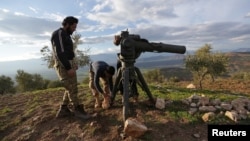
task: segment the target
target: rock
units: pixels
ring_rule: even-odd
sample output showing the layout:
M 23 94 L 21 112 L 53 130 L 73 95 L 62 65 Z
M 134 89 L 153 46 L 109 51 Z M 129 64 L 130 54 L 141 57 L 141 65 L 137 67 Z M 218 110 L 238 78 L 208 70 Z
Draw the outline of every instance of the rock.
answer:
M 207 122 L 212 119 L 215 115 L 215 113 L 213 112 L 207 112 L 209 113 L 205 113 L 202 117 L 203 121 L 206 122 Z
M 209 104 L 209 98 L 207 97 L 201 97 L 200 100 L 201 105 L 204 106 L 208 106 Z
M 126 135 L 127 136 L 131 136 L 135 138 L 137 138 L 143 135 L 148 129 L 146 126 L 137 120 L 133 118 L 128 118 L 125 122 L 124 128 L 124 132 Z
M 187 85 L 187 87 L 185 88 L 191 89 L 195 89 L 196 88 L 194 84 L 190 83 L 192 84 Z
M 226 111 L 225 114 L 225 116 L 234 121 L 237 122 L 239 117 L 238 118 L 238 114 L 234 111 L 230 112 L 231 111 Z
M 164 109 L 166 105 L 165 102 L 165 100 L 160 98 L 157 98 L 156 101 L 155 107 L 159 109 Z
M 228 103 L 222 102 L 220 106 L 221 106 L 222 109 L 226 111 L 230 111 L 232 109 L 232 105 Z

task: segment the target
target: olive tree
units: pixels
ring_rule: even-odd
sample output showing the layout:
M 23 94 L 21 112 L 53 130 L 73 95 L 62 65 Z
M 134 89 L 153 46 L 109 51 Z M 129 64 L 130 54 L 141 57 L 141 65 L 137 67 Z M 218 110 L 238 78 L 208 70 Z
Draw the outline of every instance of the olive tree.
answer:
M 76 58 L 75 56 L 76 61 L 79 66 L 79 67 L 83 67 L 89 64 L 90 60 L 90 58 L 88 54 L 89 50 L 90 49 L 87 49 L 83 51 L 82 51 L 78 49 L 77 48 L 78 45 L 83 43 L 82 42 L 81 39 L 80 41 L 81 35 L 77 33 L 76 33 L 72 35 L 73 44 L 73 48 L 75 53 Z M 48 46 L 44 46 L 40 51 L 41 55 L 42 53 L 42 58 L 47 64 L 48 68 L 53 68 L 54 66 L 54 59 L 53 52 Z
M 17 90 L 20 92 L 30 91 L 37 90 L 45 89 L 47 87 L 48 81 L 42 78 L 43 77 L 39 74 L 31 74 L 26 72 L 22 70 L 18 70 L 16 75 L 15 77 L 17 84 Z
M 225 54 L 217 52 L 212 52 L 211 49 L 212 49 L 211 45 L 207 44 L 204 45 L 204 46 L 197 50 L 194 54 L 195 55 L 187 55 L 185 59 L 185 64 L 186 68 L 190 70 L 192 72 L 194 81 L 198 83 L 201 90 L 202 88 L 202 81 L 208 76 L 209 78 L 209 75 L 213 82 L 214 81 L 214 77 L 218 76 L 226 72 L 227 72 L 228 61 L 229 59 Z
M 14 83 L 12 79 L 10 77 L 3 75 L 1 75 L 0 78 L 0 93 L 1 95 L 9 93 L 15 93 Z

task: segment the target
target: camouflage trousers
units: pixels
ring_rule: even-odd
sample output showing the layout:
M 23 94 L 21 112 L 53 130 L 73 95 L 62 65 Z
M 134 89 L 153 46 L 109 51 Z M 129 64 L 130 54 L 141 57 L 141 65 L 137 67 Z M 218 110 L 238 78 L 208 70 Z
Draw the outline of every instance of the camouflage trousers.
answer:
M 103 96 L 103 100 L 102 105 L 100 100 L 99 97 L 99 93 L 97 89 L 94 84 L 94 75 L 95 75 L 93 71 L 89 71 L 89 88 L 90 88 L 92 93 L 95 98 L 96 102 L 95 100 L 95 108 L 97 108 L 101 106 L 103 107 L 101 108 L 108 109 L 110 106 L 110 93 L 111 93 L 110 91 L 108 78 L 100 78 L 103 88 L 104 94 L 101 96 Z
M 93 71 L 89 71 L 89 88 L 90 88 L 93 95 L 94 96 L 98 96 L 99 94 L 99 93 L 94 84 L 94 75 L 95 75 Z M 111 91 L 110 93 L 110 91 L 108 78 L 100 78 L 101 82 L 104 92 L 104 96 L 110 96 Z
M 80 104 L 79 103 L 78 96 L 77 97 L 78 93 L 77 80 L 77 76 L 71 77 L 68 76 L 67 71 L 60 63 L 56 62 L 54 67 L 55 67 L 56 72 L 58 76 L 58 77 L 63 84 L 63 85 L 65 89 L 64 96 L 63 95 L 63 100 L 62 104 L 65 105 L 71 104 L 76 105 Z M 72 61 L 70 61 L 71 66 L 73 69 L 74 65 L 74 62 Z

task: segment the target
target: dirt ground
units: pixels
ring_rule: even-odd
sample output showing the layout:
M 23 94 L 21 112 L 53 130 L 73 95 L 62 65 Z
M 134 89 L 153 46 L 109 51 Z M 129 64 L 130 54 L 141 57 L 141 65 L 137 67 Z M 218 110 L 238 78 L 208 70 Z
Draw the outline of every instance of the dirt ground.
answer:
M 62 99 L 63 90 L 49 91 L 43 91 L 35 93 L 31 93 L 0 96 L 0 106 L 1 110 L 0 117 L 0 140 L 5 141 L 122 141 L 120 140 L 129 141 L 203 141 L 207 141 L 207 124 L 202 122 L 193 124 L 184 120 L 176 121 L 167 116 L 165 111 L 158 110 L 151 105 L 149 105 L 147 101 L 141 101 L 131 104 L 133 111 L 133 117 L 135 118 L 147 126 L 149 130 L 141 138 L 123 137 L 122 105 L 121 99 L 117 98 L 113 107 L 107 110 L 99 109 L 94 109 L 94 99 L 88 100 L 85 95 L 90 91 L 86 89 L 80 89 L 80 97 L 85 105 L 86 111 L 91 114 L 98 113 L 96 117 L 86 120 L 79 119 L 75 117 L 70 117 L 58 119 L 55 118 L 56 112 Z

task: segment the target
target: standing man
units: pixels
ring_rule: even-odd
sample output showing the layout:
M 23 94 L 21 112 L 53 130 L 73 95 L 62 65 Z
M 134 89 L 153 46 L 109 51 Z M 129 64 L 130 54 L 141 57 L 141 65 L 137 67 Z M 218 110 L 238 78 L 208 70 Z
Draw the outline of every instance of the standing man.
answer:
M 71 38 L 72 33 L 76 30 L 78 22 L 78 19 L 72 16 L 69 16 L 64 19 L 62 23 L 62 27 L 54 31 L 52 35 L 51 40 L 53 51 L 53 55 L 55 63 L 54 67 L 56 71 L 59 78 L 63 83 L 65 90 L 62 103 L 59 110 L 58 111 L 56 116 L 57 118 L 70 116 L 73 114 L 77 117 L 85 119 L 91 118 L 90 117 L 85 111 L 83 106 L 84 105 L 79 103 L 78 97 L 77 76 L 76 71 L 78 67 L 75 61 L 75 56 L 73 46 L 73 42 Z M 72 110 L 69 109 L 68 105 L 70 105 L 74 106 Z
M 102 61 L 97 61 L 90 64 L 89 77 L 89 88 L 91 89 L 92 93 L 95 98 L 95 108 L 101 107 L 102 106 L 102 108 L 107 109 L 110 107 L 110 100 L 111 92 L 113 88 L 113 80 L 112 76 L 113 76 L 115 72 L 115 68 L 113 66 L 109 66 L 106 62 Z M 101 93 L 103 97 L 104 101 L 103 99 L 102 105 L 101 104 L 99 97 L 99 93 Z M 99 83 L 99 81 L 100 79 L 103 87 L 103 90 L 101 87 Z

